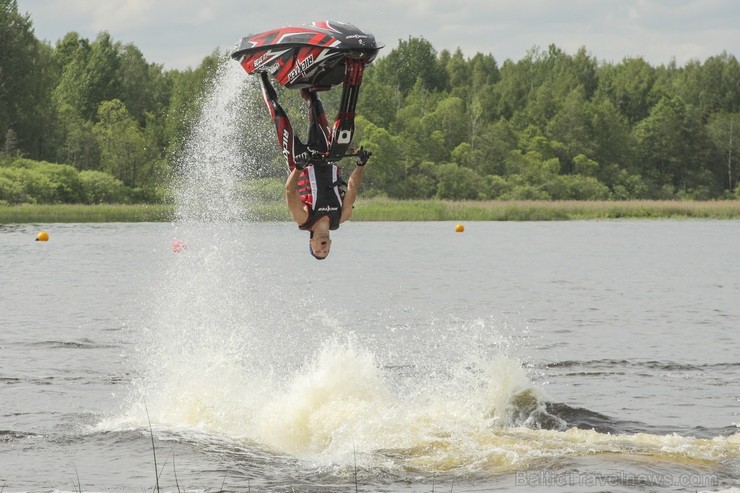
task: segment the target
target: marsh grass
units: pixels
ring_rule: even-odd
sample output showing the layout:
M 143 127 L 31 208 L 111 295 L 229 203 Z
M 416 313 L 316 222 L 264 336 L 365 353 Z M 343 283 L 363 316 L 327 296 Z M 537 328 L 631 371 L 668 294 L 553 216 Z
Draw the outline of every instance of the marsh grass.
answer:
M 48 205 L 23 204 L 14 206 L 0 206 L 0 224 L 29 223 L 78 223 L 87 222 L 91 223 L 114 222 L 153 222 L 172 221 L 173 207 L 168 205 L 126 205 L 120 204 L 92 205 L 70 204 Z
M 740 200 L 716 201 L 453 201 L 431 200 L 396 200 L 384 198 L 358 199 L 352 217 L 353 221 L 555 221 L 634 218 L 641 219 L 676 218 L 726 219 L 740 219 Z M 0 224 L 37 223 L 172 222 L 174 209 L 172 205 L 21 205 L 17 206 L 0 206 Z M 283 202 L 266 200 L 250 204 L 244 218 L 251 221 L 290 221 L 290 216 Z
M 352 216 L 353 220 L 361 221 L 547 221 L 634 218 L 687 218 L 740 219 L 740 201 L 683 202 L 675 201 L 431 201 L 424 200 L 414 201 L 399 201 L 384 199 L 371 199 L 366 201 L 359 201 Z

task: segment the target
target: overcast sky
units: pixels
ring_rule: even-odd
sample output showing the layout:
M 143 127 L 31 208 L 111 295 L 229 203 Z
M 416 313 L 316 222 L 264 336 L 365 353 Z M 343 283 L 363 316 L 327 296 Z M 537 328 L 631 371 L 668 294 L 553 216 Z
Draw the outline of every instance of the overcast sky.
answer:
M 437 51 L 461 49 L 468 58 L 479 52 L 493 55 L 500 64 L 506 59 L 519 60 L 534 46 L 546 49 L 551 43 L 572 54 L 582 46 L 599 61 L 618 62 L 625 57 L 641 56 L 655 66 L 675 60 L 680 66 L 693 59 L 703 60 L 726 51 L 736 56 L 740 55 L 740 0 L 342 0 L 19 0 L 19 11 L 30 14 L 37 37 L 54 44 L 68 32 L 75 31 L 92 40 L 101 31 L 108 31 L 115 41 L 134 44 L 142 51 L 147 61 L 178 69 L 196 66 L 215 49 L 229 50 L 241 37 L 281 26 L 330 19 L 353 23 L 386 44 L 385 53 L 397 46 L 400 39 L 422 37 L 430 41 Z

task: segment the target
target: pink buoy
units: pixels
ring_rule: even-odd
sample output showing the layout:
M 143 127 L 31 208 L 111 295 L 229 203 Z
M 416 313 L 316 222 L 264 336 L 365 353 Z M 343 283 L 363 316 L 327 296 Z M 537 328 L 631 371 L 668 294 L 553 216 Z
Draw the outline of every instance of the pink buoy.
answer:
M 174 253 L 180 253 L 186 250 L 187 246 L 183 241 L 179 240 L 174 240 L 171 246 Z

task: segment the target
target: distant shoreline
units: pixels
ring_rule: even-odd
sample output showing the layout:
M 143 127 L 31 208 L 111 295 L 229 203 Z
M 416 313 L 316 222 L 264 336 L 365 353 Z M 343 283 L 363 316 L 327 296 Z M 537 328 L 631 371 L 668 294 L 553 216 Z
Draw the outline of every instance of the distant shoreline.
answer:
M 680 219 L 740 219 L 740 200 L 714 201 L 455 201 L 429 200 L 396 200 L 381 198 L 358 200 L 352 217 L 353 221 L 554 221 L 634 218 L 639 219 L 675 218 Z M 15 206 L 0 206 L 0 224 L 55 223 L 153 222 L 170 222 L 175 220 L 174 207 L 170 205 L 33 205 L 26 204 Z M 249 206 L 240 220 L 251 221 L 290 221 L 287 211 L 282 202 L 268 202 Z

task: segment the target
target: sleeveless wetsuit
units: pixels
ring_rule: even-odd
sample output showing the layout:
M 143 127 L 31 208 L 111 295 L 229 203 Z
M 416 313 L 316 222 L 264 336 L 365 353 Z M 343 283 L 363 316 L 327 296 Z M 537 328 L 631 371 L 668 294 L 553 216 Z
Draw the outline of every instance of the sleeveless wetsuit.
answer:
M 323 165 L 319 166 L 310 166 L 304 170 L 298 185 L 298 189 L 302 201 L 307 206 L 308 218 L 306 222 L 298 227 L 302 230 L 310 230 L 317 221 L 327 215 L 330 220 L 330 230 L 338 229 L 342 212 L 344 192 L 343 187 L 344 183 L 341 178 L 339 168 L 335 165 Z
M 263 77 L 261 81 L 263 99 L 275 124 L 278 138 L 284 156 L 291 172 L 295 169 L 295 156 L 307 151 L 323 153 L 330 147 L 331 134 L 321 101 L 316 93 L 303 89 L 301 96 L 309 102 L 309 118 L 308 139 L 306 144 L 302 143 L 293 131 L 289 118 L 277 100 L 277 94 L 267 78 Z M 325 216 L 330 216 L 330 230 L 336 230 L 339 226 L 346 183 L 340 178 L 340 170 L 335 164 L 308 165 L 302 172 L 298 184 L 298 190 L 302 201 L 307 207 L 309 216 L 307 221 L 298 227 L 303 230 L 310 230 L 316 222 Z

